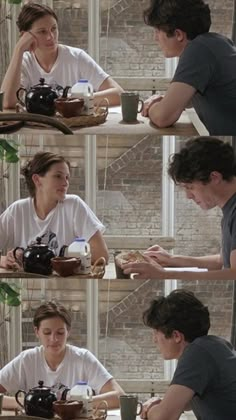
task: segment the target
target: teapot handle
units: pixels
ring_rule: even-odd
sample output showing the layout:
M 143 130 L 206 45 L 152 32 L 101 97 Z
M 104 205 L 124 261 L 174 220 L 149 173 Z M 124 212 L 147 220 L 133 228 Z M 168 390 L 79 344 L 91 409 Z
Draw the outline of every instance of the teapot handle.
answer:
M 21 250 L 24 252 L 24 248 L 22 247 L 17 247 L 13 249 L 13 255 L 16 261 L 19 265 L 22 265 L 22 261 L 17 257 L 16 252 L 16 251 L 20 249 Z
M 23 91 L 27 93 L 27 90 L 24 88 L 22 87 L 18 89 L 16 93 L 17 98 L 20 104 L 21 104 L 24 108 L 25 104 L 22 100 L 20 96 L 20 92 Z
M 18 390 L 15 395 L 16 402 L 24 409 L 24 405 L 22 404 L 18 398 L 18 395 L 22 393 L 25 395 L 26 395 L 26 392 L 23 390 Z

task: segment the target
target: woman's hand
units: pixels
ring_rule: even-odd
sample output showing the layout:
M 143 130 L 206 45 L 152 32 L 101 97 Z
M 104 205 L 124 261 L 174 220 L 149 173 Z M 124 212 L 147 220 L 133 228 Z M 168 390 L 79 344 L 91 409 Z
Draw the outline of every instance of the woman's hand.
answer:
M 147 414 L 151 407 L 158 404 L 163 400 L 158 396 L 159 397 L 155 397 L 151 398 L 143 404 L 143 406 L 142 411 L 140 416 L 142 419 L 146 419 L 148 418 Z
M 16 46 L 16 48 L 19 48 L 22 52 L 29 51 L 34 52 L 38 45 L 38 42 L 36 37 L 32 34 L 33 33 L 29 31 L 27 32 L 22 32 Z
M 17 250 L 16 254 L 17 258 L 17 261 L 15 258 L 13 254 L 13 250 L 9 250 L 11 251 L 8 251 L 4 261 L 2 265 L 3 266 L 8 269 L 11 269 L 18 270 L 22 269 L 22 258 L 23 254 L 22 250 Z
M 172 255 L 167 252 L 166 250 L 161 247 L 157 245 L 155 245 L 151 247 L 147 249 L 148 250 L 144 252 L 144 256 L 145 255 L 152 258 L 153 260 L 162 266 L 166 267 L 171 266 Z
M 148 117 L 149 111 L 149 110 L 153 104 L 154 104 L 161 101 L 163 98 L 163 96 L 158 93 L 158 94 L 153 95 L 144 102 L 144 106 L 141 114 L 146 117 Z

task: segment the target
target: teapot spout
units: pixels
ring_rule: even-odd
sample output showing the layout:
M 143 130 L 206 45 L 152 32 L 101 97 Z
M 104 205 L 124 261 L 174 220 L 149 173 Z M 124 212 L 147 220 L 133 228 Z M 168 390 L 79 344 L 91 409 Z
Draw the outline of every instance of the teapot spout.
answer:
M 60 250 L 59 255 L 59 257 L 68 257 L 68 247 L 67 245 L 63 245 Z
M 62 393 L 61 396 L 61 400 L 64 400 L 64 402 L 67 398 L 67 394 L 69 390 L 70 392 L 70 388 L 69 387 L 65 387 L 65 388 Z

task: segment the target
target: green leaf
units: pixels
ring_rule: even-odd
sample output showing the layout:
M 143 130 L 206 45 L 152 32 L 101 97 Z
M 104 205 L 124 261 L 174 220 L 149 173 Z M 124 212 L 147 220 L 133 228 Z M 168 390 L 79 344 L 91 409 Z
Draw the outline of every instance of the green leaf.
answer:
M 12 306 L 18 306 L 22 303 L 21 302 L 18 297 L 13 297 L 8 295 L 6 301 L 7 305 Z
M 8 0 L 8 3 L 11 4 L 21 4 L 22 0 Z
M 19 296 L 19 288 L 18 290 L 14 290 L 18 287 L 17 286 L 13 284 L 9 285 L 9 284 L 5 282 L 1 282 L 0 285 L 0 289 L 1 289 L 7 294 L 12 297 L 17 296 Z
M 17 153 L 18 150 L 10 144 L 10 142 L 4 139 L 0 139 L 0 146 L 9 153 Z
M 17 154 L 15 153 L 10 153 L 6 152 L 5 155 L 5 159 L 7 163 L 15 163 L 19 161 L 19 158 Z

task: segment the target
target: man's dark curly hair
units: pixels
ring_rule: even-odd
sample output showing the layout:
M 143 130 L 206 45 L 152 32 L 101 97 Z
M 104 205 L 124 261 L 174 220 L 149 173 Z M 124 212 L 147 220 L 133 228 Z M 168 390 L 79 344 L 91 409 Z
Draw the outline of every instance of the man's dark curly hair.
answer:
M 182 289 L 176 289 L 170 293 L 167 297 L 162 296 L 155 299 L 151 302 L 150 306 L 143 314 L 143 321 L 145 325 L 153 329 L 163 332 L 166 338 L 171 338 L 173 331 L 177 330 L 183 334 L 187 342 L 192 342 L 195 338 L 207 335 L 210 327 L 210 320 L 208 308 L 198 299 L 195 296 L 192 292 Z
M 210 181 L 210 176 L 213 171 L 219 172 L 224 180 L 229 181 L 236 175 L 236 162 L 233 149 L 231 145 L 218 139 L 218 138 L 207 136 L 209 137 L 202 137 L 188 140 L 180 151 L 170 156 L 169 161 L 168 173 L 175 183 L 190 183 L 194 181 L 200 181 L 206 184 Z
M 179 29 L 183 31 L 187 34 L 187 39 L 191 40 L 201 34 L 209 32 L 211 24 L 211 18 L 209 6 L 202 0 L 151 0 L 150 6 L 143 12 L 145 24 L 165 31 L 168 36 L 173 36 L 176 29 Z

